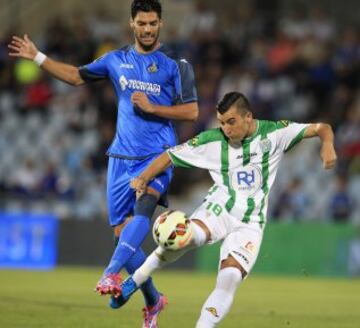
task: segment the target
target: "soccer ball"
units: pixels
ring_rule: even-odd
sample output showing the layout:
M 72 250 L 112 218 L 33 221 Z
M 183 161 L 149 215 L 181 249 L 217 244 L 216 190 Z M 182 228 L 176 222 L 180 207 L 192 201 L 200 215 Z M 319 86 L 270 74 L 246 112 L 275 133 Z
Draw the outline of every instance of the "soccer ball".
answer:
M 178 250 L 188 245 L 191 239 L 192 235 L 191 220 L 187 218 L 186 214 L 180 211 L 168 211 L 161 214 L 155 221 L 153 227 L 153 237 L 156 243 L 160 246 L 168 250 Z

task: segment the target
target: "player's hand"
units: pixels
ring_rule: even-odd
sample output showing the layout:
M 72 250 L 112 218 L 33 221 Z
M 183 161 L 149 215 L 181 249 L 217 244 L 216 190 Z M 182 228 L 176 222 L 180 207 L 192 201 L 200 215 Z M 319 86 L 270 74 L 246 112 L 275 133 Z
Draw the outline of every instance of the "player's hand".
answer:
M 135 189 L 136 191 L 137 196 L 139 196 L 146 192 L 147 186 L 147 182 L 143 177 L 139 176 L 131 180 L 130 184 L 131 188 Z
M 35 45 L 30 39 L 26 33 L 23 38 L 17 36 L 13 36 L 11 41 L 9 45 L 8 43 L 8 48 L 11 49 L 9 53 L 9 56 L 16 57 L 33 60 L 38 52 L 38 50 Z
M 131 100 L 133 103 L 135 105 L 145 112 L 150 113 L 154 113 L 154 109 L 146 94 L 142 92 L 136 91 L 131 96 Z
M 320 154 L 323 164 L 324 169 L 331 169 L 335 166 L 337 159 L 336 150 L 335 152 L 334 146 L 332 142 L 326 142 L 322 144 Z

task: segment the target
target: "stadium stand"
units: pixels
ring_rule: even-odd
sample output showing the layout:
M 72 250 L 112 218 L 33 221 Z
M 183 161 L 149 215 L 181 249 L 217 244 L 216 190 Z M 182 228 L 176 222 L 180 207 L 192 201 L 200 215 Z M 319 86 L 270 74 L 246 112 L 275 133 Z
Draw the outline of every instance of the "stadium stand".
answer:
M 200 117 L 196 124 L 182 123 L 177 125 L 180 141 L 185 140 L 204 129 L 216 125 L 214 108 L 218 98 L 224 93 L 235 89 L 243 92 L 251 100 L 256 117 L 264 119 L 287 119 L 306 122 L 319 120 L 330 122 L 335 129 L 340 164 L 335 172 L 323 172 L 317 162 L 317 143 L 300 147 L 290 154 L 280 170 L 270 210 L 274 219 L 291 221 L 302 220 L 327 220 L 360 222 L 360 90 L 359 86 L 360 54 L 359 28 L 348 22 L 338 21 L 319 6 L 282 14 L 274 19 L 269 19 L 248 2 L 242 3 L 237 10 L 226 9 L 220 12 L 205 6 L 205 2 L 199 2 L 189 18 L 185 15 L 178 29 L 171 27 L 166 31 L 166 41 L 193 63 L 196 70 L 199 95 Z M 45 212 L 53 211 L 62 218 L 97 219 L 106 218 L 104 181 L 106 162 L 105 151 L 111 140 L 116 117 L 115 100 L 109 85 L 105 83 L 93 84 L 78 88 L 71 88 L 46 76 L 32 63 L 12 60 L 7 55 L 7 44 L 14 30 L 0 35 L 0 209 L 7 210 Z M 129 31 L 106 13 L 90 13 L 81 19 L 59 17 L 50 20 L 40 33 L 34 37 L 41 50 L 50 56 L 79 65 L 90 62 L 105 52 L 129 41 Z M 204 193 L 208 185 L 207 177 L 197 171 L 177 172 L 172 189 L 173 206 L 191 210 L 200 200 L 199 194 Z M 346 206 L 347 212 L 341 212 L 341 206 Z M 288 206 L 282 209 L 285 199 Z M 186 189 L 191 182 L 191 190 Z

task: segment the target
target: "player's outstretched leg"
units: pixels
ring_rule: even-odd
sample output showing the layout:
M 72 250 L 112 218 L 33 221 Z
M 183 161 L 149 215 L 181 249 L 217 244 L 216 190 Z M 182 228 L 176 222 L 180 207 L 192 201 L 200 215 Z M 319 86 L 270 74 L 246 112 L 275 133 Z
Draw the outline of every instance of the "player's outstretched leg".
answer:
M 178 258 L 188 251 L 191 247 L 182 249 L 178 251 L 168 251 L 160 247 L 151 253 L 142 266 L 135 271 L 134 275 L 130 276 L 119 285 L 120 291 L 119 296 L 119 302 L 123 302 L 120 306 L 116 307 L 116 305 L 114 305 L 115 301 L 109 303 L 112 308 L 117 308 L 119 307 L 129 300 L 130 297 L 140 288 L 149 281 L 151 281 L 151 276 L 152 272 L 166 265 L 166 264 L 174 262 Z M 148 303 L 146 308 L 151 308 L 158 304 L 159 300 L 157 300 L 156 304 L 150 305 Z
M 167 250 L 159 246 L 151 253 L 145 261 L 135 272 L 135 273 L 120 284 L 121 294 L 125 299 L 131 298 L 131 295 L 137 291 L 141 285 L 148 281 L 154 271 L 163 267 L 170 263 L 175 261 L 191 249 L 198 247 L 202 245 L 206 242 L 207 237 L 205 231 L 195 223 L 192 223 L 192 228 L 193 232 L 192 237 L 189 241 L 186 247 L 175 251 L 173 250 Z
M 149 255 L 145 261 L 135 272 L 132 277 L 132 279 L 138 287 L 145 282 L 151 276 L 153 272 L 175 261 L 191 249 L 193 249 L 202 246 L 207 240 L 209 238 L 204 230 L 196 223 L 192 222 L 191 226 L 193 233 L 186 246 L 178 250 L 167 250 L 159 246 Z

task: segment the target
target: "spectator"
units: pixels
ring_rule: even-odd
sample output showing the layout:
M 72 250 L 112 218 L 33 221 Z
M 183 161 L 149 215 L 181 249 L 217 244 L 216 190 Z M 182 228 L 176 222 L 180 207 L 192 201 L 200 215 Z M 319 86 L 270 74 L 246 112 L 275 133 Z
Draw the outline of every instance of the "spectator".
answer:
M 342 175 L 338 175 L 336 178 L 336 185 L 334 194 L 331 197 L 329 205 L 331 218 L 336 222 L 342 223 L 349 221 L 352 213 L 353 208 L 353 203 L 349 194 L 348 189 L 348 181 L 346 176 Z
M 28 196 L 32 198 L 36 194 L 37 194 L 39 190 L 40 178 L 40 174 L 39 170 L 31 158 L 27 158 L 22 166 L 18 170 L 14 171 L 11 182 L 11 188 L 16 194 Z
M 308 215 L 307 208 L 309 207 L 310 201 L 306 193 L 303 189 L 301 179 L 297 178 L 290 179 L 290 181 L 284 191 L 280 195 L 277 201 L 274 211 L 273 216 L 276 220 L 295 221 L 299 221 Z

